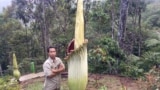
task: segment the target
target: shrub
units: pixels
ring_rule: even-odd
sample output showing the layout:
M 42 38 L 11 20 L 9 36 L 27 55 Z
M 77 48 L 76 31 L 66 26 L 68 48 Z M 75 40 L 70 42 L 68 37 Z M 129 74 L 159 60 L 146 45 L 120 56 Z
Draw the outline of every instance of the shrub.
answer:
M 1 77 L 0 80 L 0 90 L 20 90 L 20 86 L 17 81 L 17 80 L 10 76 L 4 76 L 6 77 Z
M 139 57 L 137 56 L 132 54 L 128 55 L 123 52 L 118 46 L 115 40 L 112 40 L 114 39 L 103 37 L 105 38 L 102 38 L 94 49 L 90 49 L 89 52 L 88 62 L 89 66 L 89 72 L 96 73 L 101 73 L 114 74 L 118 74 L 124 76 L 132 77 L 133 78 L 137 78 L 145 75 L 143 74 L 147 72 L 154 66 L 159 67 L 160 67 L 160 54 L 159 52 L 151 51 L 146 52 L 142 54 L 143 55 Z
M 99 42 L 98 46 L 94 49 L 89 50 L 89 60 L 88 58 L 89 66 L 89 71 L 95 73 L 101 73 L 116 74 L 119 72 L 120 72 L 119 69 L 120 63 L 125 61 L 125 55 L 118 46 L 115 40 L 111 39 L 112 38 L 108 38 L 104 37 L 106 38 L 102 38 Z

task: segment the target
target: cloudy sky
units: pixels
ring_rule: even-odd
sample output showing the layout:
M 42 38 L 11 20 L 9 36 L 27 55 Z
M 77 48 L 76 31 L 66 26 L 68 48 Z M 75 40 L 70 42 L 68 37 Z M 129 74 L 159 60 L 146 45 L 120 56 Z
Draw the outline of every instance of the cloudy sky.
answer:
M 5 7 L 9 5 L 11 5 L 11 1 L 13 0 L 0 0 L 0 14 L 2 11 L 4 6 Z M 159 1 L 160 3 L 160 0 L 144 0 L 147 1 L 157 1 L 158 2 Z M 92 0 L 92 1 L 93 1 L 94 0 Z M 100 0 L 100 1 L 101 1 L 102 0 Z
M 13 0 L 0 0 L 0 14 L 2 11 L 4 6 L 5 7 L 9 5 L 11 5 L 11 1 Z

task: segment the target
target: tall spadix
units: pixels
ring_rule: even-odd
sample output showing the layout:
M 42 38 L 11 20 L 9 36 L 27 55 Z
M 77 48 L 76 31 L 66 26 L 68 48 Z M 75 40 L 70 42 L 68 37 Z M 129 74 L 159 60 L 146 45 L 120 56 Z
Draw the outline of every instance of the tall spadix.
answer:
M 74 42 L 75 49 L 79 48 L 84 42 L 84 22 L 83 9 L 83 0 L 78 0 L 77 5 L 76 19 L 75 30 L 75 44 Z

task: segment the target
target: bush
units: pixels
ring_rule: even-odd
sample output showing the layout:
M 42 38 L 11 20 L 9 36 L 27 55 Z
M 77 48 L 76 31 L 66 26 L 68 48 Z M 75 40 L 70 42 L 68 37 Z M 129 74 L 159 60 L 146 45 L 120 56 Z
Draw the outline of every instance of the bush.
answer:
M 134 55 L 130 55 L 128 56 L 124 53 L 123 52 L 118 46 L 116 41 L 110 38 L 107 38 L 105 37 L 101 39 L 98 44 L 100 46 L 98 46 L 94 49 L 89 50 L 89 60 L 88 58 L 89 66 L 89 72 L 96 73 L 100 73 L 115 74 L 119 74 L 119 75 L 131 77 L 136 78 L 144 75 L 144 69 L 139 66 L 141 66 L 143 62 L 140 61 L 140 58 Z
M 100 45 L 95 48 L 96 49 L 91 49 L 89 52 L 89 60 L 88 58 L 89 66 L 89 71 L 95 73 L 101 73 L 116 74 L 120 72 L 119 70 L 120 64 L 120 63 L 125 61 L 125 56 L 121 50 L 118 46 L 115 40 L 114 40 L 110 38 L 105 38 L 107 37 L 103 38 L 99 41 L 98 45 Z
M 20 90 L 20 86 L 17 81 L 17 80 L 10 76 L 4 76 L 6 77 L 1 77 L 0 80 L 0 90 Z
M 101 73 L 114 74 L 118 74 L 124 76 L 135 78 L 137 78 L 145 75 L 143 74 L 147 72 L 154 66 L 159 67 L 160 67 L 160 53 L 158 52 L 154 52 L 152 51 L 143 53 L 141 57 L 136 56 L 132 54 L 128 55 L 125 54 L 118 46 L 115 40 L 112 40 L 114 39 L 103 37 L 105 38 L 102 38 L 94 49 L 90 49 L 89 52 L 88 62 L 89 64 L 89 72 L 94 73 Z
M 35 70 L 35 72 L 39 72 L 42 71 L 42 65 L 44 61 L 42 58 L 26 58 L 24 59 L 23 59 L 21 63 L 19 65 L 20 72 L 23 74 L 32 73 L 31 68 L 31 62 L 34 62 Z
M 140 68 L 132 63 L 130 62 L 126 63 L 121 63 L 120 66 L 120 70 L 121 70 L 120 74 L 123 76 L 132 77 L 133 78 L 137 78 L 144 75 L 144 70 L 141 68 Z

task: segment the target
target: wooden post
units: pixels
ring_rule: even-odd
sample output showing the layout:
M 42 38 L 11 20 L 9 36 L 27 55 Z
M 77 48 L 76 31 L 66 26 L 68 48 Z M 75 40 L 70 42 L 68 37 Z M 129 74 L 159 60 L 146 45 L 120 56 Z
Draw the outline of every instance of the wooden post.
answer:
M 0 75 L 3 76 L 1 65 L 0 63 Z

